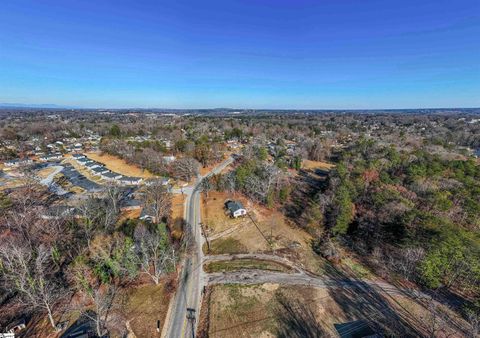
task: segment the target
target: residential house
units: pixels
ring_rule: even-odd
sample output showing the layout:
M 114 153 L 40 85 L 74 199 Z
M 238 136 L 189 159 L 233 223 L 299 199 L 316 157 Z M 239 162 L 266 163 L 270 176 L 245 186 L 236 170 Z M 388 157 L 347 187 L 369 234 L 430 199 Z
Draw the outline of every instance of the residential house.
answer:
M 109 171 L 105 173 L 102 173 L 100 176 L 100 177 L 105 180 L 110 181 L 114 181 L 118 180 L 123 176 L 120 174 Z
M 98 176 L 100 176 L 102 174 L 110 172 L 108 171 L 110 170 L 105 167 L 101 166 L 99 166 L 92 169 L 91 170 L 92 174 Z
M 80 154 L 76 153 L 78 154 L 73 154 L 72 157 L 76 160 L 78 161 L 80 159 L 84 159 L 87 157 L 83 154 Z
M 171 155 L 167 155 L 169 156 L 163 156 L 163 161 L 168 164 L 174 161 L 175 161 L 175 156 Z
M 138 177 L 122 176 L 119 180 L 120 183 L 126 185 L 138 185 L 143 182 L 143 179 Z
M 147 206 L 143 208 L 141 213 L 139 219 L 142 220 L 154 223 L 158 222 L 157 221 L 153 208 Z
M 85 167 L 90 170 L 93 170 L 95 168 L 102 166 L 102 165 L 95 161 L 89 161 L 85 163 Z
M 6 167 L 17 167 L 21 165 L 25 165 L 33 163 L 33 162 L 34 161 L 29 158 L 26 158 L 22 159 L 15 159 L 3 162 Z
M 225 204 L 225 206 L 229 213 L 232 218 L 236 218 L 241 216 L 245 216 L 247 213 L 246 209 L 243 206 L 240 202 L 236 201 L 227 201 Z
M 47 154 L 39 157 L 39 160 L 44 162 L 49 161 L 53 161 L 62 159 L 63 155 L 60 153 L 56 153 L 52 154 Z

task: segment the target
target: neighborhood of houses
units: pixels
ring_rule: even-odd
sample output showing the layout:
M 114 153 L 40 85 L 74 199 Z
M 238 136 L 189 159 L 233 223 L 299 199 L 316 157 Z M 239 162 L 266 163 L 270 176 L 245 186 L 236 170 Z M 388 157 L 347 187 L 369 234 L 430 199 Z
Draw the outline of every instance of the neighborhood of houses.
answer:
M 106 181 L 119 183 L 123 185 L 138 185 L 143 182 L 143 179 L 138 177 L 125 176 L 114 172 L 106 168 L 102 163 L 89 159 L 85 155 L 81 154 L 73 154 L 73 157 L 76 161 L 79 164 L 89 171 L 92 175 L 97 176 Z

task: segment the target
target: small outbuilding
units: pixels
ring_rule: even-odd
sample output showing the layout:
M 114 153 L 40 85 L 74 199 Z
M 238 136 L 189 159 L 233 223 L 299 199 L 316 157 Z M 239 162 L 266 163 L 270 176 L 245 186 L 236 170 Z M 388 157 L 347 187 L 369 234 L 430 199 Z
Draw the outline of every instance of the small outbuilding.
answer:
M 227 201 L 225 204 L 225 206 L 229 213 L 232 218 L 236 218 L 238 217 L 245 216 L 247 213 L 246 209 L 243 206 L 240 202 L 236 201 Z

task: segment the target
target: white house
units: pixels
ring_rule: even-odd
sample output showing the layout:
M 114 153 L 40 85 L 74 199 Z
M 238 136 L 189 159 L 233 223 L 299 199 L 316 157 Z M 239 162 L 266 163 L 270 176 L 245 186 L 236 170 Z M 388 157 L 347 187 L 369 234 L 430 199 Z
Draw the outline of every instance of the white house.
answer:
M 226 207 L 229 212 L 231 217 L 236 218 L 241 216 L 245 216 L 247 213 L 246 209 L 243 206 L 240 202 L 234 201 L 227 201 L 225 204 Z
M 123 176 L 120 174 L 116 173 L 108 171 L 109 172 L 103 173 L 100 176 L 100 177 L 108 181 L 113 181 L 118 180 Z
M 163 156 L 163 160 L 168 164 L 174 161 L 175 161 L 175 156 L 171 155 L 167 156 Z
M 122 176 L 119 180 L 120 183 L 126 185 L 139 185 L 143 180 L 143 179 L 138 177 Z
M 97 175 L 98 176 L 109 172 L 109 169 L 105 168 L 107 167 L 100 166 L 99 167 L 93 168 L 91 171 L 93 175 Z

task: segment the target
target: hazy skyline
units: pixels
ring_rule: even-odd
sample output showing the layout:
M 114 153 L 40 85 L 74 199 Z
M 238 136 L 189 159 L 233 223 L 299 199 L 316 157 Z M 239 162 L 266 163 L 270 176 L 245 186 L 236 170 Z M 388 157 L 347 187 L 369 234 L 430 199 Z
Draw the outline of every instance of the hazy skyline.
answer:
M 103 1 L 96 3 L 81 1 L 3 1 L 0 13 L 0 101 L 27 104 L 53 104 L 80 107 L 140 107 L 191 108 L 236 107 L 240 108 L 361 109 L 435 107 L 480 107 L 480 1 L 404 1 L 395 3 L 382 1 L 183 1 Z

